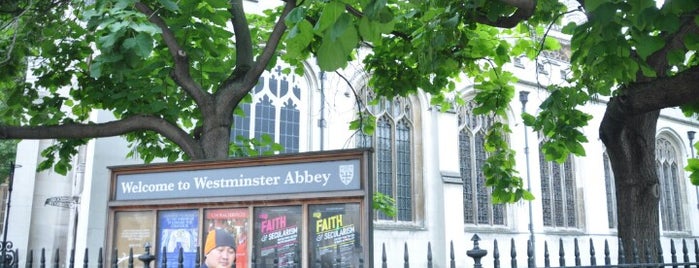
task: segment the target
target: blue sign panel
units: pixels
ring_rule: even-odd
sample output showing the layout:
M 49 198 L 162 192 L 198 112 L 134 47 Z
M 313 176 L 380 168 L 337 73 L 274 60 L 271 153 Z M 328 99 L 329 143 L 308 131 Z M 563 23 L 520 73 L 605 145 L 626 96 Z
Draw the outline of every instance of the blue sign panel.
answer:
M 162 249 L 166 250 L 165 254 L 167 258 L 167 267 L 177 267 L 180 248 L 183 252 L 184 263 L 186 267 L 194 267 L 196 257 L 198 242 L 198 210 L 175 210 L 173 211 L 161 211 L 159 214 L 159 246 L 156 251 L 160 253 L 157 258 L 157 263 L 161 264 L 163 255 Z
M 356 190 L 360 190 L 360 160 L 356 159 L 332 161 L 275 165 L 206 169 L 198 170 L 171 171 L 131 174 L 117 174 L 115 189 L 115 200 L 141 200 L 207 197 L 240 196 L 251 195 L 280 194 Z

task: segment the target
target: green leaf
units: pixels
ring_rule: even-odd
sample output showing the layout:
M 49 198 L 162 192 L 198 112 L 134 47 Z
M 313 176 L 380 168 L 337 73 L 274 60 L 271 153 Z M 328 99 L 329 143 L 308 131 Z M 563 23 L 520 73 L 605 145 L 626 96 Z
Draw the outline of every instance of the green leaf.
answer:
M 382 35 L 381 29 L 371 22 L 370 22 L 369 18 L 365 16 L 360 19 L 358 27 L 361 37 L 368 42 L 376 43 L 381 41 L 381 33 Z
M 286 39 L 287 53 L 289 57 L 300 57 L 302 53 L 309 45 L 313 40 L 314 35 L 313 34 L 312 25 L 306 20 L 302 20 L 297 24 L 289 30 Z
M 176 2 L 175 2 L 171 0 L 158 0 L 159 4 L 160 3 L 167 9 L 174 12 L 178 12 L 180 11 L 179 7 Z
M 335 24 L 338 19 L 344 12 L 345 8 L 345 4 L 338 1 L 331 1 L 325 5 L 322 12 L 320 17 L 314 28 L 316 32 L 320 33 L 324 31 L 329 27 Z
M 641 58 L 645 60 L 649 56 L 653 53 L 661 49 L 665 44 L 665 40 L 658 36 L 652 36 L 644 34 L 641 34 L 633 38 L 636 40 L 635 44 L 636 50 Z
M 306 9 L 301 6 L 297 6 L 289 13 L 285 19 L 285 24 L 289 27 L 291 27 L 296 24 L 300 22 L 305 19 L 304 18 L 306 13 Z
M 688 33 L 684 39 L 684 44 L 688 50 L 699 50 L 699 34 L 691 33 L 689 35 Z

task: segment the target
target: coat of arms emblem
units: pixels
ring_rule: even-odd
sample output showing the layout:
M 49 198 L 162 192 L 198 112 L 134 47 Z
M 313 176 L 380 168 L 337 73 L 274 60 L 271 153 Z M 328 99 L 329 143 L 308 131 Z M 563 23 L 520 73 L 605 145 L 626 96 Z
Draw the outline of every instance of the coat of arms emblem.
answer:
M 339 168 L 339 175 L 342 183 L 346 185 L 349 185 L 352 181 L 354 177 L 354 165 L 340 165 Z

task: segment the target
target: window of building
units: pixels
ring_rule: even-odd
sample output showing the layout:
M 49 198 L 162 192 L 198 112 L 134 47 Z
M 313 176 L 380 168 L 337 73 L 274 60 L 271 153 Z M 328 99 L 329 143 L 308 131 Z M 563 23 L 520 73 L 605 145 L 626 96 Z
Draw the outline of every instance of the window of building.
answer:
M 283 152 L 288 153 L 300 152 L 300 139 L 302 128 L 301 116 L 302 112 L 300 78 L 296 76 L 282 74 L 280 66 L 270 72 L 266 72 L 261 76 L 257 85 L 252 91 L 252 103 L 240 103 L 239 108 L 244 112 L 245 116 L 234 115 L 231 135 L 231 141 L 238 144 L 244 143 L 238 139 L 249 139 L 254 138 L 259 140 L 268 138 L 284 147 Z M 263 146 L 256 148 L 259 154 L 270 150 L 269 146 Z
M 460 172 L 463 183 L 463 195 L 464 223 L 478 225 L 505 225 L 505 209 L 504 205 L 492 203 L 491 192 L 485 184 L 485 177 L 483 173 L 483 166 L 487 157 L 484 145 L 486 133 L 487 129 L 492 126 L 493 118 L 480 115 L 475 115 L 472 113 L 474 104 L 470 101 L 466 106 L 458 107 Z
M 416 217 L 415 205 L 416 201 L 414 166 L 413 161 L 415 153 L 414 147 L 415 145 L 413 133 L 415 129 L 412 104 L 407 98 L 397 97 L 392 100 L 381 98 L 376 104 L 368 106 L 365 112 L 372 114 L 376 119 L 375 131 L 372 136 L 359 135 L 356 142 L 359 147 L 374 147 L 375 183 L 376 191 L 392 197 L 395 201 L 397 210 L 396 217 L 391 217 L 379 212 L 376 218 L 383 221 L 410 222 L 415 221 Z M 374 98 L 369 91 L 364 96 L 364 103 L 368 103 Z
M 540 142 L 539 149 L 539 161 L 540 165 L 543 217 L 544 226 L 548 227 L 563 228 L 578 228 L 578 218 L 575 179 L 573 175 L 572 156 L 569 156 L 564 163 L 560 163 L 545 160 L 544 154 Z
M 682 205 L 682 184 L 678 159 L 679 159 L 676 147 L 667 137 L 661 137 L 656 140 L 656 166 L 660 184 L 660 207 L 663 231 L 684 231 L 688 228 L 685 224 L 685 218 Z
M 611 167 L 611 163 L 608 155 L 605 151 L 603 154 L 604 176 L 605 180 L 605 184 L 607 203 L 607 207 L 608 225 L 610 229 L 617 229 L 617 216 L 616 193 L 615 187 L 614 176 L 613 171 Z

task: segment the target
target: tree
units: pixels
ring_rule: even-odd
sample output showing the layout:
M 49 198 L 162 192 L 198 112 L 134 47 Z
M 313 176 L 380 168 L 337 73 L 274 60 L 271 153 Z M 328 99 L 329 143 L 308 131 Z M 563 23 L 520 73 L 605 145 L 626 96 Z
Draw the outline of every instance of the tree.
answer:
M 545 102 L 537 119 L 530 118 L 529 122 L 551 139 L 545 149 L 550 155 L 560 158 L 568 152 L 580 152 L 578 145 L 583 136 L 574 129 L 587 123 L 586 116 L 573 108 L 587 103 L 595 96 L 610 96 L 600 128 L 600 138 L 606 147 L 614 174 L 617 193 L 618 225 L 619 237 L 626 240 L 628 250 L 633 239 L 654 249 L 659 237 L 659 183 L 655 160 L 656 124 L 661 108 L 681 107 L 688 117 L 696 118 L 699 93 L 694 87 L 699 80 L 696 51 L 699 46 L 699 1 L 667 1 L 660 3 L 653 1 L 591 1 L 579 1 L 588 21 L 580 25 L 568 25 L 563 31 L 572 35 L 571 48 L 573 52 L 571 57 L 572 87 L 550 87 L 551 95 Z M 697 171 L 699 164 L 696 159 L 691 159 L 688 170 Z M 692 183 L 697 184 L 697 174 L 692 174 Z
M 652 192 L 658 180 L 654 168 L 654 128 L 660 108 L 680 106 L 693 115 L 698 94 L 689 87 L 696 81 L 697 3 L 691 0 L 673 0 L 656 7 L 655 1 L 578 1 L 581 8 L 569 11 L 558 0 L 532 0 L 468 1 L 328 0 L 282 1 L 279 8 L 260 14 L 244 13 L 242 0 L 172 1 L 98 0 L 91 6 L 80 1 L 56 0 L 44 6 L 28 1 L 2 7 L 4 21 L 18 22 L 14 28 L 5 27 L 1 49 L 8 54 L 1 76 L 3 87 L 12 103 L 1 113 L 0 137 L 7 139 L 60 139 L 43 154 L 49 159 L 44 166 L 65 172 L 69 166 L 66 161 L 87 138 L 125 135 L 147 162 L 159 156 L 169 159 L 219 159 L 228 158 L 231 118 L 237 106 L 257 82 L 261 73 L 279 58 L 300 70 L 302 61 L 313 56 L 322 70 L 332 71 L 345 66 L 359 46 L 371 50 L 363 62 L 371 76 L 369 84 L 379 96 L 409 95 L 419 89 L 431 94 L 433 104 L 448 109 L 455 86 L 454 80 L 463 73 L 475 79 L 477 112 L 503 116 L 513 97 L 515 77 L 502 68 L 514 56 L 525 55 L 533 59 L 544 49 L 558 49 L 558 43 L 545 36 L 545 26 L 557 22 L 565 12 L 585 12 L 587 22 L 563 28 L 572 36 L 571 85 L 547 88 L 552 93 L 537 116 L 524 116 L 527 123 L 545 135 L 547 142 L 543 147 L 549 160 L 562 160 L 570 153 L 584 155 L 581 144 L 587 139 L 579 130 L 591 117 L 575 109 L 597 96 L 612 96 L 599 133 L 608 150 L 616 180 L 620 214 L 619 234 L 623 239 L 658 239 L 658 198 Z M 509 131 L 507 125 L 496 123 L 487 136 L 486 149 L 491 153 L 484 169 L 496 201 L 505 202 L 534 198 L 523 187 L 515 169 L 514 156 L 504 137 Z M 104 123 L 89 123 L 89 113 L 97 108 L 112 111 L 118 119 Z M 352 122 L 351 127 L 371 133 L 372 125 L 367 120 Z M 23 82 L 24 69 L 29 68 L 36 80 Z M 690 168 L 699 169 L 699 160 L 690 162 Z M 67 94 L 58 94 L 67 87 Z

